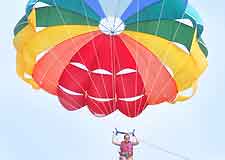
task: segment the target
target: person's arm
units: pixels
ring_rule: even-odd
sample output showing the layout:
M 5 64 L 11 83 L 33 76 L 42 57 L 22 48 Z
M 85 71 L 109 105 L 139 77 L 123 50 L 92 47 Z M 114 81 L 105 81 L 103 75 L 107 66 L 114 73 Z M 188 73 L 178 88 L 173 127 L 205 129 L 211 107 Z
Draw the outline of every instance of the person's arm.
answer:
M 113 133 L 112 140 L 112 144 L 119 146 L 120 146 L 121 143 L 117 141 L 116 142 L 116 137 Z
M 134 136 L 135 140 L 131 143 L 135 146 L 139 144 L 139 142 L 136 136 Z

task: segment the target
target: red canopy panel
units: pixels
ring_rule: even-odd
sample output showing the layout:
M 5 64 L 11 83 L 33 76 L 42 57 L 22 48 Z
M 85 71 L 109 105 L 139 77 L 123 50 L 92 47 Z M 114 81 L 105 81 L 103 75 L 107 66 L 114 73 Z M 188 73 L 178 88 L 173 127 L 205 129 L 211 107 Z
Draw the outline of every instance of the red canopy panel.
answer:
M 86 105 L 88 105 L 89 110 L 96 116 L 106 116 L 118 109 L 124 114 L 130 117 L 136 117 L 145 109 L 148 104 L 154 104 L 166 101 L 170 101 L 176 97 L 177 91 L 175 82 L 167 70 L 153 54 L 135 41 L 124 35 L 120 36 L 110 36 L 103 34 L 97 36 L 81 48 L 72 58 L 69 65 L 66 66 L 59 80 L 58 95 L 63 106 L 69 110 L 76 110 Z M 159 91 L 163 90 L 162 95 Z M 61 47 L 65 47 L 62 44 Z

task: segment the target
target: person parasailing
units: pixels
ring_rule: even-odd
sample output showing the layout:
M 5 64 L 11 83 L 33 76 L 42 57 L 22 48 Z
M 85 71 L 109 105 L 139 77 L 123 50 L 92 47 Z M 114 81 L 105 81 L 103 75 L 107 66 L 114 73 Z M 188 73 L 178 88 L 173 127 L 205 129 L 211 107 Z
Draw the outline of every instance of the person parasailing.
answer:
M 119 160 L 133 160 L 133 147 L 138 145 L 139 143 L 138 139 L 137 138 L 134 133 L 135 129 L 132 133 L 121 132 L 116 129 L 116 132 L 113 132 L 112 140 L 112 144 L 116 145 L 120 147 L 120 151 L 119 153 L 120 157 Z M 116 138 L 118 134 L 124 134 L 124 140 L 120 142 L 116 140 Z M 130 135 L 131 137 L 132 135 L 132 141 L 131 139 Z

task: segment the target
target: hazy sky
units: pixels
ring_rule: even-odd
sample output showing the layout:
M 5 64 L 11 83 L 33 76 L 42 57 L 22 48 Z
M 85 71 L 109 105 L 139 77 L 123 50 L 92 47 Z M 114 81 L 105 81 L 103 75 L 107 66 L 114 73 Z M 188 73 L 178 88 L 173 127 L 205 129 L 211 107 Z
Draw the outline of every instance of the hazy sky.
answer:
M 205 27 L 204 38 L 207 44 L 209 51 L 209 67 L 201 78 L 197 95 L 187 102 L 179 104 L 173 105 L 164 104 L 157 107 L 148 109 L 139 117 L 135 119 L 129 119 L 117 112 L 108 117 L 101 119 L 94 117 L 85 109 L 75 112 L 69 112 L 63 109 L 56 98 L 41 91 L 34 91 L 30 86 L 26 84 L 18 78 L 15 72 L 15 51 L 12 44 L 13 34 L 12 35 L 13 28 L 19 19 L 22 17 L 27 0 L 1 1 L 1 19 L 0 40 L 1 58 L 0 69 L 1 73 L 0 114 L 0 160 L 75 160 L 79 159 L 86 160 L 108 160 L 117 158 L 117 148 L 111 145 L 111 137 L 112 129 L 116 127 L 126 130 L 136 128 L 137 132 L 137 136 L 141 138 L 141 145 L 137 147 L 135 159 L 140 160 L 147 160 L 151 159 L 164 160 L 174 160 L 179 159 L 158 150 L 151 148 L 151 144 L 156 144 L 166 149 L 186 156 L 193 160 L 225 160 L 225 149 L 225 130 L 224 126 L 225 120 L 224 116 L 225 110 L 225 65 L 224 61 L 225 57 L 224 49 L 225 25 L 225 1 L 221 0 L 216 1 L 208 0 L 191 0 L 189 1 L 200 13 L 204 21 Z

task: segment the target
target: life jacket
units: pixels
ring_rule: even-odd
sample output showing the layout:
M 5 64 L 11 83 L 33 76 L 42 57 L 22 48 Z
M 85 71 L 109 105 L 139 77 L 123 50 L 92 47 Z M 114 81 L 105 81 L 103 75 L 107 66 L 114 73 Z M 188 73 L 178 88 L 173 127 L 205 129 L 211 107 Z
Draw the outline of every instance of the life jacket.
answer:
M 120 147 L 120 152 L 123 153 L 131 153 L 132 155 L 133 151 L 133 146 L 132 142 L 129 141 L 127 144 L 125 141 L 122 141 Z

